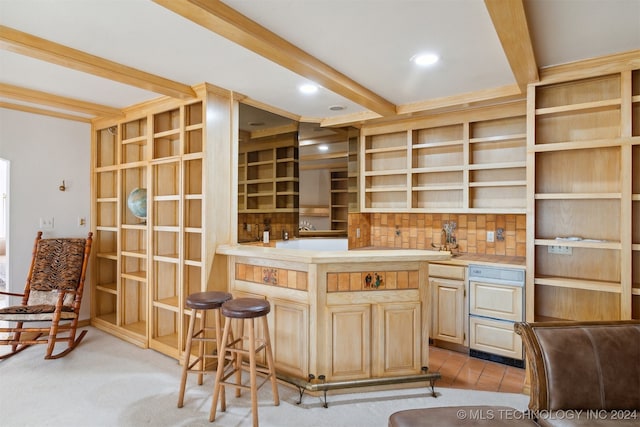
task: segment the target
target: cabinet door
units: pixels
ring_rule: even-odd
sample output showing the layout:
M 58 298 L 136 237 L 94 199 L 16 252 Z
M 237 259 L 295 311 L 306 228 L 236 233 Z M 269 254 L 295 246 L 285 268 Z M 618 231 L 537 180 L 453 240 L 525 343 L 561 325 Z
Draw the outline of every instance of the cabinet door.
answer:
M 523 312 L 523 287 L 470 281 L 470 314 L 495 318 L 512 321 L 521 321 L 524 319 Z
M 274 298 L 272 301 L 273 327 L 271 334 L 274 338 L 272 343 L 275 363 L 277 371 L 297 377 L 304 378 L 308 377 L 309 371 L 308 365 L 309 353 L 309 305 L 297 303 Z
M 371 308 L 369 304 L 334 306 L 328 307 L 328 337 L 330 369 L 329 378 L 335 380 L 345 379 L 366 378 L 371 377 L 370 360 L 371 338 L 370 340 Z
M 471 317 L 469 321 L 470 325 L 470 347 L 474 349 L 519 360 L 523 360 L 523 353 L 522 342 L 520 336 L 514 332 L 513 322 L 477 317 Z
M 430 282 L 433 292 L 433 299 L 432 303 L 433 319 L 432 338 L 438 340 L 459 344 L 464 344 L 465 340 L 464 328 L 465 318 L 464 302 L 465 300 L 465 285 L 464 281 L 436 278 L 431 278 Z
M 378 344 L 372 353 L 377 360 L 372 361 L 375 370 L 374 375 L 378 376 L 407 375 L 414 374 L 420 370 L 421 364 L 421 351 L 423 347 L 421 341 L 421 329 L 420 302 L 404 302 L 399 303 L 380 304 L 375 306 L 374 335 L 374 343 Z M 380 326 L 376 328 L 376 322 L 380 322 Z

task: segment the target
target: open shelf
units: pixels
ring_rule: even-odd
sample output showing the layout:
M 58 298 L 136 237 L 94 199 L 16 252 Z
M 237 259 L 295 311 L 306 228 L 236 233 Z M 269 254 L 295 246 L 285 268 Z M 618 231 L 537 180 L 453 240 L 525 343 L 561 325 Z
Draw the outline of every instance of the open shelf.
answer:
M 443 115 L 442 124 L 433 119 L 431 126 L 424 126 L 420 120 L 407 121 L 406 130 L 378 134 L 375 130 L 363 129 L 362 137 L 365 147 L 361 153 L 364 157 L 361 188 L 365 212 L 386 211 L 393 208 L 417 212 L 468 213 L 524 213 L 526 209 L 526 190 L 527 186 L 526 165 L 526 117 L 520 109 L 489 109 L 477 114 L 478 120 L 471 114 L 465 115 L 466 120 L 451 123 L 452 119 Z
M 640 157 L 628 133 L 632 129 L 631 116 L 622 115 L 622 111 L 633 111 L 633 106 L 623 105 L 635 89 L 638 77 L 622 77 L 626 72 L 539 86 L 535 88 L 535 102 L 528 112 L 531 122 L 536 124 L 527 145 L 532 153 L 527 166 L 533 170 L 532 196 L 528 203 L 532 213 L 530 222 L 535 239 L 529 244 L 533 251 L 527 258 L 527 267 L 532 278 L 527 290 L 528 306 L 534 308 L 533 319 L 596 320 L 628 319 L 639 315 L 634 291 L 640 278 L 640 258 L 636 253 L 636 243 L 640 241 L 640 229 L 634 224 L 640 220 L 640 212 L 634 195 L 640 191 L 640 179 L 636 172 L 640 170 Z M 632 248 L 630 262 L 628 248 Z
M 182 304 L 187 294 L 208 290 L 204 276 L 211 268 L 202 264 L 207 259 L 204 232 L 205 189 L 215 187 L 214 183 L 205 183 L 205 166 L 209 161 L 207 150 L 206 104 L 202 99 L 188 101 L 166 100 L 140 108 L 140 116 L 131 111 L 124 120 L 94 130 L 93 207 L 92 217 L 95 222 L 92 306 L 92 320 L 96 326 L 144 347 L 151 347 L 173 357 L 179 357 L 178 337 L 186 335 L 188 315 Z M 134 189 L 146 189 L 147 216 L 143 218 L 135 217 L 126 201 Z
M 240 213 L 297 212 L 299 205 L 298 199 L 299 189 L 298 145 L 297 133 L 287 132 L 283 134 L 253 139 L 240 145 L 238 169 L 238 205 Z

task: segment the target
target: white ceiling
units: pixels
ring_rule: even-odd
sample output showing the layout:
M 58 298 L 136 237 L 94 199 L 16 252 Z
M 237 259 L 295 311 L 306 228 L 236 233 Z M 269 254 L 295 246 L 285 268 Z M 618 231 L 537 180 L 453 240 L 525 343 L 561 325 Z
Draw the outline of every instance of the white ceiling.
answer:
M 435 99 L 459 98 L 465 94 L 517 84 L 516 79 L 483 0 L 226 0 L 224 3 L 398 107 Z M 0 25 L 38 37 L 190 86 L 206 82 L 240 93 L 256 101 L 305 120 L 317 120 L 364 114 L 368 109 L 354 101 L 323 88 L 314 95 L 300 95 L 297 86 L 310 80 L 220 36 L 149 0 L 0 0 Z M 537 66 L 541 68 L 594 57 L 640 49 L 640 0 L 523 0 Z M 155 98 L 161 94 L 11 52 L 0 42 L 0 83 L 35 90 L 88 102 L 120 108 Z M 416 69 L 409 60 L 415 53 L 432 50 L 442 58 L 432 69 Z M 4 96 L 0 101 L 15 104 L 32 104 Z M 335 105 L 345 106 L 343 111 L 328 110 Z M 90 117 L 94 115 L 66 111 L 80 117 Z M 38 108 L 61 110 L 39 104 Z M 288 52 L 273 52 L 285 56 Z

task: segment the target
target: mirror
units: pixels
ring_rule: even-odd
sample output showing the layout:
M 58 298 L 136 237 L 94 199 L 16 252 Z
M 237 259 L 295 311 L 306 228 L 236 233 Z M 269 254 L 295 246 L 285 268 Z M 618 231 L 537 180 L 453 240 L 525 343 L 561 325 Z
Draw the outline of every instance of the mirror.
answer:
M 315 123 L 300 122 L 245 104 L 239 103 L 238 211 L 238 242 L 262 241 L 267 230 L 271 239 L 290 237 L 348 236 L 348 212 L 358 212 L 358 173 L 357 151 L 359 130 L 355 128 L 324 128 Z
M 316 123 L 301 123 L 299 133 L 300 207 L 299 214 L 300 236 L 348 236 L 348 212 L 354 211 L 357 203 L 357 174 L 351 173 L 357 170 L 357 162 L 354 158 L 357 154 L 357 140 L 358 130 L 354 128 L 322 128 Z M 351 156 L 352 166 L 350 170 L 350 149 L 354 151 Z

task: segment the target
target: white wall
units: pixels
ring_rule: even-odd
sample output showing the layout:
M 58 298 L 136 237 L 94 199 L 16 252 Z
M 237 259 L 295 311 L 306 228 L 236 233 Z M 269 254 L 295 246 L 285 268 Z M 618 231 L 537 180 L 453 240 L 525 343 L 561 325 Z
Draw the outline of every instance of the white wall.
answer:
M 90 124 L 38 115 L 0 108 L 0 157 L 10 161 L 9 199 L 9 233 L 8 238 L 9 260 L 9 289 L 17 293 L 23 290 L 31 258 L 33 243 L 40 226 L 39 218 L 54 218 L 54 229 L 44 231 L 44 237 L 85 237 L 90 230 L 90 156 L 91 128 Z M 88 274 L 81 312 L 81 319 L 88 319 L 90 315 L 90 278 Z M 78 217 L 86 218 L 86 226 L 78 227 Z M 65 192 L 58 191 L 63 179 L 67 188 Z

